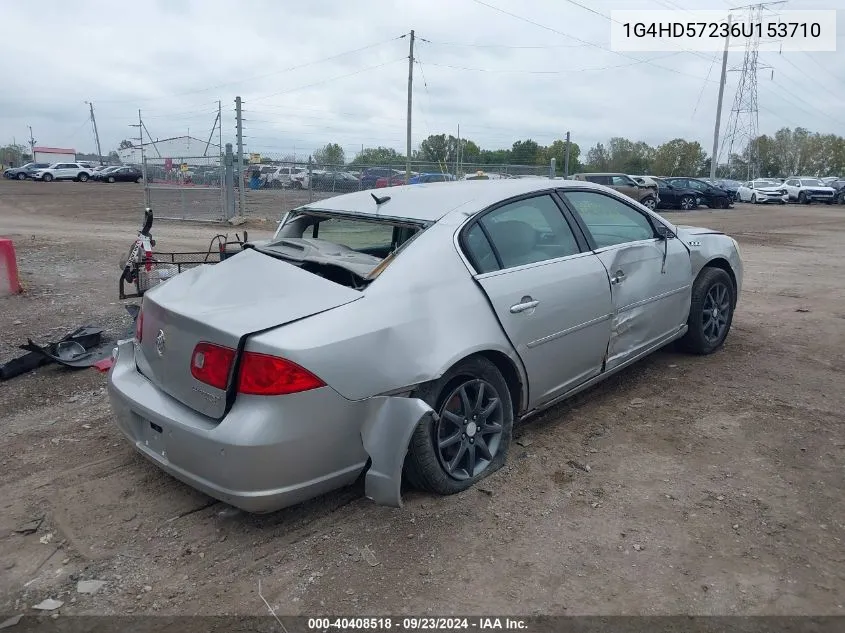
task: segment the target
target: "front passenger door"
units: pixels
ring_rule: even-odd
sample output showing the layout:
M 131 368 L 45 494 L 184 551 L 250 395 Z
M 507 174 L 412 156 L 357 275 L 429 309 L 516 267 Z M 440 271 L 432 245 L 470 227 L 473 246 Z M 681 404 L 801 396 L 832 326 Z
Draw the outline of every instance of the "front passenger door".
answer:
M 615 197 L 599 191 L 563 191 L 564 199 L 581 220 L 596 254 L 604 265 L 610 280 L 614 312 L 606 369 L 610 370 L 672 339 L 686 323 L 690 310 L 692 269 L 689 253 L 683 241 L 674 236 L 663 238 L 658 234 L 654 218 Z

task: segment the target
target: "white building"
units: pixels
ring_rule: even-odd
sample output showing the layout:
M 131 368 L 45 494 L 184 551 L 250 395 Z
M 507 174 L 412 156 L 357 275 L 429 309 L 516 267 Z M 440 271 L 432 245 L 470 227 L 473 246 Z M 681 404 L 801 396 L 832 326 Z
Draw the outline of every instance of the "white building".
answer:
M 195 164 L 210 164 L 219 160 L 220 148 L 216 143 L 188 136 L 183 136 L 165 139 L 157 139 L 146 142 L 141 146 L 140 145 L 118 151 L 121 162 L 125 164 L 140 165 L 142 161 L 142 151 L 149 164 L 163 164 L 168 161 L 177 165 L 182 163 Z
M 76 153 L 75 149 L 69 149 L 49 147 L 36 146 L 32 149 L 34 153 L 33 162 L 50 164 L 62 162 L 76 162 Z

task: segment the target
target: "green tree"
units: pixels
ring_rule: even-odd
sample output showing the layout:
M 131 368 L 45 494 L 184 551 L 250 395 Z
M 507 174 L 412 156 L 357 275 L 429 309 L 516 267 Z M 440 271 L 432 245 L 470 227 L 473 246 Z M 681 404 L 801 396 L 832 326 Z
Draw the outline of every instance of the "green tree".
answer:
M 406 162 L 405 156 L 398 153 L 395 149 L 380 146 L 375 148 L 365 148 L 351 161 L 350 166 L 391 166 L 397 168 L 401 168 Z
M 587 153 L 585 169 L 595 172 L 605 172 L 609 170 L 610 166 L 610 154 L 607 148 L 601 143 L 597 143 L 594 147 L 590 148 Z
M 556 173 L 563 175 L 565 163 L 566 151 L 566 141 L 558 139 L 548 146 L 540 148 L 541 164 L 548 165 L 551 159 L 555 157 L 556 165 Z M 580 148 L 577 143 L 570 141 L 569 162 L 569 174 L 576 173 L 580 170 Z
M 512 163 L 520 165 L 533 165 L 538 163 L 538 158 L 540 158 L 539 147 L 538 143 L 528 138 L 527 140 L 514 142 L 511 149 L 510 159 Z
M 345 164 L 345 153 L 342 147 L 336 143 L 328 143 L 323 147 L 315 151 L 313 155 L 314 160 L 317 164 L 324 165 L 341 166 Z
M 118 146 L 118 150 L 129 149 L 133 147 L 133 142 L 127 139 L 125 139 L 120 142 Z
M 651 168 L 652 173 L 659 176 L 667 176 L 690 175 L 700 173 L 707 157 L 706 153 L 698 142 L 691 142 L 678 138 L 662 144 L 655 150 Z
M 31 160 L 31 156 L 27 151 L 25 146 L 17 144 L 9 144 L 0 148 L 0 165 L 9 166 L 7 165 L 13 164 L 17 167 Z

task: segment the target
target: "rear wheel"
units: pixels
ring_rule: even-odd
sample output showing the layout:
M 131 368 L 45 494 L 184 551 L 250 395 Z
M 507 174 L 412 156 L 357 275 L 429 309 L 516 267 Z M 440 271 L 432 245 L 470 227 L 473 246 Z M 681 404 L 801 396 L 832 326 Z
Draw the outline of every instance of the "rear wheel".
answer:
M 437 414 L 437 421 L 430 416 L 416 428 L 411 439 L 404 469 L 407 480 L 415 487 L 443 495 L 453 494 L 466 489 L 503 466 L 510 446 L 514 416 L 509 388 L 503 376 L 492 362 L 480 356 L 464 360 L 439 379 L 419 388 L 415 395 L 429 404 Z
M 20 173 L 17 175 L 17 179 L 22 181 L 25 180 L 26 180 L 26 174 L 24 173 Z
M 730 329 L 735 305 L 735 289 L 730 276 L 721 268 L 705 267 L 693 284 L 690 313 L 688 319 L 688 331 L 680 341 L 680 346 L 688 352 L 704 355 L 714 352 L 722 345 Z
M 696 203 L 696 199 L 692 196 L 683 196 L 680 201 L 679 207 L 683 210 L 688 211 L 693 209 L 697 206 Z
M 78 181 L 80 182 L 84 182 L 88 181 L 89 177 L 90 176 L 86 173 L 80 173 L 78 176 Z

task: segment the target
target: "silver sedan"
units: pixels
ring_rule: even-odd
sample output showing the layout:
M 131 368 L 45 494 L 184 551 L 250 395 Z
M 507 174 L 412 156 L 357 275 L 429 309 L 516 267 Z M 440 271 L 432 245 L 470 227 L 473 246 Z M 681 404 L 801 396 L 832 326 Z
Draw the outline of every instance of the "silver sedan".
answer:
M 218 265 L 193 268 L 150 290 L 144 297 L 135 338 L 118 344 L 108 384 L 117 424 L 135 448 L 166 472 L 218 499 L 252 512 L 269 512 L 349 484 L 365 473 L 365 494 L 379 503 L 400 507 L 402 480 L 432 493 L 451 494 L 468 488 L 505 464 L 514 424 L 604 379 L 675 340 L 691 353 L 708 354 L 720 348 L 729 332 L 742 282 L 742 265 L 736 240 L 714 230 L 675 225 L 615 190 L 585 182 L 540 179 L 515 179 L 398 186 L 376 193 L 358 192 L 311 203 L 285 214 L 273 239 L 254 243 Z

